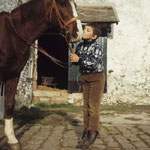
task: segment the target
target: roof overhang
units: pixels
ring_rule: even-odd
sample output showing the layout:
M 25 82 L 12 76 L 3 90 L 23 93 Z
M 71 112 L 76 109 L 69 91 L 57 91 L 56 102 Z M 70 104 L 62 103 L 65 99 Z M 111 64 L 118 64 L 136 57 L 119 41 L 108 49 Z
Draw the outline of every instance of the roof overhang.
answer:
M 102 7 L 96 6 L 78 6 L 77 9 L 79 17 L 79 20 L 80 18 L 81 22 L 86 23 L 91 22 L 106 23 L 114 23 L 118 24 L 119 20 L 119 19 L 116 12 L 114 8 L 109 6 L 100 6 Z
M 119 19 L 116 12 L 114 8 L 110 6 L 79 6 L 78 5 L 77 10 L 79 16 L 79 20 L 80 19 L 82 23 L 87 23 L 94 22 L 98 23 L 101 28 L 102 33 L 101 36 L 112 38 L 113 38 L 113 32 L 114 34 L 113 29 L 114 31 L 113 26 L 114 23 L 118 24 L 119 20 Z

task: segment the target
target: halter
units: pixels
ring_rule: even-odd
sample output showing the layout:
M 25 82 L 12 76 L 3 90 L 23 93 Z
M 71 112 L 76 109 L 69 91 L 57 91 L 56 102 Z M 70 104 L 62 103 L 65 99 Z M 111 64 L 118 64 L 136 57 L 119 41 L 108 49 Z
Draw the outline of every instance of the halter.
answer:
M 69 35 L 68 32 L 69 34 L 68 26 L 74 22 L 74 21 L 78 20 L 78 17 L 73 17 L 69 20 L 66 22 L 65 22 L 61 16 L 55 0 L 52 0 L 52 5 L 50 9 L 50 23 L 52 19 L 52 10 L 54 9 L 56 13 L 56 16 L 58 19 L 59 24 L 61 29 L 65 29 L 66 34 L 61 34 L 65 39 L 67 43 L 69 49 L 73 54 L 74 52 L 74 46 L 72 43 L 72 47 L 70 46 L 67 36 Z
M 56 16 L 58 19 L 59 24 L 61 28 L 62 29 L 66 29 L 64 30 L 68 31 L 68 26 L 72 23 L 78 19 L 78 17 L 74 17 L 69 20 L 66 22 L 65 22 L 61 16 L 58 8 L 55 0 L 52 0 L 52 5 L 50 11 L 50 23 L 52 19 L 52 10 L 54 9 L 56 12 Z

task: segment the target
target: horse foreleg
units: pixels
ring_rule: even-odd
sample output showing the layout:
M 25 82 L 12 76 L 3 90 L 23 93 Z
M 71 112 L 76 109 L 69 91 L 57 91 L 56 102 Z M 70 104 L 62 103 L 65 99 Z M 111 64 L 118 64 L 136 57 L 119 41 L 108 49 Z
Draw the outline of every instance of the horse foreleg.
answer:
M 8 138 L 8 142 L 9 144 L 13 144 L 18 143 L 18 141 L 14 133 L 13 123 L 13 119 L 14 105 L 14 100 L 17 87 L 18 81 L 18 77 L 11 79 L 6 81 L 5 88 L 5 123 L 4 132 L 7 138 Z
M 13 117 L 10 119 L 5 119 L 5 123 L 4 132 L 7 138 L 8 138 L 8 142 L 9 144 L 13 144 L 18 143 L 18 141 L 15 135 L 13 125 Z

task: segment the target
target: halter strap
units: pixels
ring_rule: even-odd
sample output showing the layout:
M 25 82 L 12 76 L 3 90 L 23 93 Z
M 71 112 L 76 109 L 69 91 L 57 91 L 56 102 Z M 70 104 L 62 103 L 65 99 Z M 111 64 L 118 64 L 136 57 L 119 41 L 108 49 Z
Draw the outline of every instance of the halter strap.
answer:
M 74 22 L 74 21 L 78 20 L 78 17 L 74 17 L 65 23 L 66 25 L 67 26 Z
M 54 8 L 56 12 L 56 15 L 58 18 L 59 23 L 61 28 L 63 29 L 66 28 L 64 29 L 68 28 L 69 25 L 78 19 L 78 17 L 74 17 L 69 20 L 66 22 L 65 22 L 61 16 L 58 8 L 56 4 L 56 1 L 54 0 L 52 0 L 52 6 L 50 10 L 50 22 L 52 18 L 52 9 Z

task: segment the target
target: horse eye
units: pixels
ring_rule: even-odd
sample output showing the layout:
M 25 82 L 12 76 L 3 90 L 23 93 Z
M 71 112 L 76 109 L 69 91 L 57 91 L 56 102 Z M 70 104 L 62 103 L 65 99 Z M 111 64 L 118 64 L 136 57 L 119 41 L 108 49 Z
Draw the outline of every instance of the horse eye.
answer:
M 63 7 L 66 6 L 65 0 L 56 0 L 56 4 L 57 3 Z

